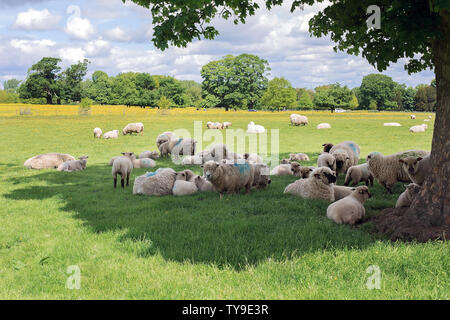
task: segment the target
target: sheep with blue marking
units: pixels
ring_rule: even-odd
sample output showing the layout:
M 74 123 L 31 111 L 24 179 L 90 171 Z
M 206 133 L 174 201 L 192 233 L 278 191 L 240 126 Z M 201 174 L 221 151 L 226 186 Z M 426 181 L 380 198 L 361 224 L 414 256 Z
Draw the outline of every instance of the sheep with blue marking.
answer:
M 336 175 L 342 173 L 346 174 L 347 171 L 350 167 L 358 164 L 360 154 L 360 150 L 359 145 L 352 141 L 345 141 L 333 146 L 329 152 L 336 160 Z

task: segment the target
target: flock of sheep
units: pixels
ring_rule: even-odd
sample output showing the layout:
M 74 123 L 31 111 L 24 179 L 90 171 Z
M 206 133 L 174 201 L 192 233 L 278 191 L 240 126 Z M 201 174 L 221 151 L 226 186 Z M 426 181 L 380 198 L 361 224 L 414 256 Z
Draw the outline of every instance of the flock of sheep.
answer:
M 265 189 L 271 182 L 270 176 L 294 175 L 300 178 L 286 187 L 284 193 L 306 198 L 325 200 L 332 203 L 327 207 L 327 217 L 337 223 L 355 224 L 365 216 L 364 202 L 371 197 L 368 187 L 376 179 L 392 194 L 392 186 L 397 182 L 406 182 L 410 183 L 397 200 L 396 207 L 409 206 L 413 198 L 420 190 L 425 178 L 430 170 L 430 153 L 422 150 L 411 150 L 385 156 L 377 152 L 370 153 L 366 158 L 366 163 L 359 165 L 360 149 L 358 144 L 352 141 L 345 141 L 336 145 L 328 143 L 322 145 L 323 149 L 317 160 L 317 167 L 301 165 L 301 162 L 311 160 L 305 153 L 293 153 L 269 172 L 269 167 L 258 154 L 246 153 L 242 155 L 229 150 L 225 144 L 216 144 L 196 154 L 196 141 L 191 138 L 179 138 L 172 132 L 164 132 L 157 137 L 156 144 L 159 151 L 145 151 L 140 154 L 138 160 L 134 152 L 123 152 L 121 156 L 113 157 L 109 163 L 112 167 L 113 185 L 116 189 L 118 176 L 120 176 L 122 188 L 129 185 L 130 176 L 134 168 L 152 168 L 156 166 L 156 159 L 171 155 L 175 160 L 182 156 L 182 165 L 200 165 L 203 169 L 203 175 L 198 175 L 188 169 L 177 172 L 171 168 L 164 168 L 136 177 L 133 186 L 133 194 L 151 195 L 155 196 L 170 195 L 180 196 L 193 194 L 197 192 L 218 192 L 221 199 L 225 193 L 238 194 L 244 188 L 247 194 L 252 188 Z M 36 156 L 25 161 L 24 166 L 35 169 L 55 168 L 61 171 L 77 171 L 86 169 L 88 156 L 81 156 L 77 161 L 71 154 L 49 153 Z M 130 123 L 121 131 L 125 135 L 131 133 L 143 134 L 143 123 Z M 231 122 L 221 124 L 208 122 L 207 128 L 221 129 L 231 127 Z M 338 174 L 345 174 L 344 186 L 336 185 Z M 307 124 L 304 118 L 291 117 L 291 122 Z M 94 137 L 100 138 L 102 134 L 100 128 L 94 128 Z M 255 129 L 255 124 L 251 122 L 247 129 Z M 109 138 L 109 131 L 102 137 Z M 355 187 L 362 182 L 367 185 Z
M 428 126 L 426 123 L 422 123 L 424 124 L 416 125 L 410 127 L 409 131 L 413 133 L 417 133 L 424 132 L 427 130 Z M 400 127 L 401 125 L 401 124 L 394 122 L 390 122 L 388 123 L 384 123 L 384 126 L 389 126 Z M 424 122 L 429 122 L 432 117 L 430 116 L 427 117 L 429 118 L 424 119 Z M 410 118 L 411 120 L 415 120 L 416 118 L 416 116 L 415 115 L 411 115 Z

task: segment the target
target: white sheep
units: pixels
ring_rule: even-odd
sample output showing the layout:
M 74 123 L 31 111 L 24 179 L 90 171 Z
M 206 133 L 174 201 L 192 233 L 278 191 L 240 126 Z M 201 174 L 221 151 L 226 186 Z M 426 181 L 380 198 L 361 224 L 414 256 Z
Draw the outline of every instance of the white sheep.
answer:
M 159 155 L 157 151 L 150 151 L 146 150 L 148 151 L 144 151 L 139 155 L 139 159 L 145 158 L 149 158 L 155 160 L 159 158 Z
M 206 179 L 205 177 L 201 176 L 197 176 L 194 181 L 197 187 L 198 191 L 203 192 L 215 192 L 216 190 L 211 182 Z
M 230 128 L 232 125 L 232 123 L 230 122 L 223 122 L 223 128 L 226 129 Z
M 422 125 L 415 125 L 417 126 L 412 126 L 409 130 L 410 132 L 415 133 L 425 132 L 426 128 Z
M 400 127 L 401 125 L 401 124 L 393 122 L 394 123 L 384 123 L 384 126 L 389 126 Z
M 332 126 L 328 123 L 321 123 L 317 125 L 317 129 L 330 129 L 331 127 Z
M 59 171 L 65 171 L 69 172 L 76 171 L 81 171 L 85 169 L 86 168 L 88 156 L 87 155 L 79 157 L 79 160 L 69 160 L 61 164 L 57 169 Z
M 352 225 L 353 225 L 358 221 L 362 219 L 365 215 L 365 209 L 363 205 L 365 201 L 371 197 L 367 186 L 358 186 L 355 191 L 348 196 L 329 205 L 327 209 L 327 217 L 332 220 L 338 224 L 346 223 Z
M 153 172 L 149 172 L 141 176 L 135 178 L 133 189 L 133 194 L 149 195 L 158 196 L 167 195 L 171 195 L 174 184 L 176 180 L 176 173 L 173 169 L 169 168 L 161 168 Z
M 348 169 L 345 180 L 344 185 L 347 186 L 353 181 L 352 185 L 355 186 L 359 183 L 361 182 L 365 182 L 368 187 L 369 183 L 373 186 L 373 182 L 374 178 L 371 172 L 370 171 L 367 163 L 363 163 L 365 164 L 355 165 L 357 166 L 352 166 Z
M 336 159 L 336 174 L 342 173 L 346 174 L 347 170 L 352 166 L 357 165 L 359 160 L 360 150 L 359 145 L 352 141 L 345 141 L 336 145 L 331 148 L 329 153 Z
M 330 169 L 326 167 L 321 167 L 314 170 L 307 179 L 300 179 L 290 184 L 285 188 L 284 193 L 287 194 L 291 194 L 305 198 L 317 199 L 321 199 L 326 200 L 332 202 L 335 200 L 333 185 L 336 181 L 336 176 L 334 172 Z
M 300 115 L 296 114 L 291 114 L 290 117 L 290 121 L 292 125 L 297 125 L 295 126 L 302 125 L 307 125 L 308 123 L 308 118 L 305 116 Z
M 327 167 L 331 169 L 332 171 L 336 171 L 336 159 L 330 153 L 322 152 L 319 156 L 317 162 L 317 167 Z
M 255 123 L 253 121 L 248 124 L 247 133 L 254 133 L 258 134 L 260 133 L 264 133 L 266 130 L 263 126 L 259 125 L 255 125 Z
M 172 132 L 164 132 L 157 137 L 156 142 L 157 147 L 161 152 L 160 146 L 166 142 L 172 139 L 172 138 L 176 138 L 174 133 Z
M 69 154 L 53 153 L 46 153 L 48 154 L 43 154 L 35 156 L 25 161 L 24 166 L 31 169 L 55 169 L 59 167 L 63 163 L 70 160 L 76 160 L 73 156 Z
M 94 128 L 93 132 L 94 136 L 94 138 L 101 138 L 102 134 L 102 130 L 101 129 L 97 127 L 98 128 Z
M 139 123 L 130 123 L 125 126 L 122 131 L 123 135 L 134 133 L 140 134 L 143 135 L 144 131 L 144 127 L 143 123 Z
M 191 195 L 199 191 L 198 190 L 198 189 L 195 182 L 180 180 L 176 180 L 172 189 L 172 194 L 175 196 L 182 196 Z
M 132 160 L 133 166 L 135 168 L 152 168 L 156 166 L 156 162 L 152 159 L 148 158 L 141 158 L 143 159 L 138 159 Z
M 429 122 L 431 120 L 429 119 L 424 119 L 425 122 Z
M 416 119 L 416 116 L 415 115 L 411 115 L 410 118 L 411 119 Z
M 289 160 L 292 161 L 310 161 L 310 159 L 308 155 L 304 153 L 293 153 L 289 154 Z
M 134 153 L 130 152 L 122 152 L 123 156 L 117 157 L 114 161 L 112 165 L 112 174 L 114 181 L 114 188 L 116 188 L 117 182 L 117 175 L 119 174 L 121 177 L 121 187 L 124 188 L 124 184 L 125 176 L 127 181 L 125 185 L 129 186 L 129 178 L 133 169 L 133 165 L 132 160 L 134 156 Z
M 118 130 L 112 130 L 114 131 L 109 131 L 103 134 L 103 139 L 118 139 Z
M 423 157 L 411 156 L 398 160 L 402 165 L 404 170 L 408 175 L 412 182 L 421 186 L 424 182 L 426 178 L 431 172 L 431 155 L 429 154 Z
M 409 183 L 411 184 L 407 185 L 405 191 L 401 194 L 400 195 L 396 203 L 395 208 L 404 207 L 409 207 L 414 199 L 415 198 L 417 197 L 422 188 L 421 186 L 415 183 Z
M 289 175 L 293 175 L 291 164 L 280 164 L 272 169 L 270 173 L 270 175 L 281 176 Z

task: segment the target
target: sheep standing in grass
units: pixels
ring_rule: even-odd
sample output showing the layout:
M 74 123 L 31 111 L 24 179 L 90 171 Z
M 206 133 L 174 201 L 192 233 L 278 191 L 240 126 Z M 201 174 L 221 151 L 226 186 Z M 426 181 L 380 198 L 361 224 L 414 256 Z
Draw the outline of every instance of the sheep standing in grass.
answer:
M 359 160 L 360 150 L 359 145 L 352 141 L 345 141 L 336 145 L 331 148 L 329 153 L 336 159 L 336 174 L 342 173 L 346 174 L 347 170 L 352 166 L 357 165 Z
M 352 181 L 354 186 L 361 182 L 365 182 L 368 187 L 370 181 L 371 186 L 373 186 L 373 182 L 374 178 L 371 172 L 370 171 L 367 163 L 363 164 L 362 164 L 350 167 L 347 172 L 344 185 L 348 186 Z
M 317 167 L 327 167 L 331 169 L 332 171 L 336 171 L 336 160 L 331 154 L 324 152 L 320 154 L 317 161 Z
M 258 189 L 262 189 L 266 188 L 270 183 L 271 185 L 271 180 L 269 176 L 269 167 L 265 164 L 262 163 L 252 164 L 254 170 L 253 185 L 255 187 Z
M 75 158 L 69 154 L 53 153 L 46 153 L 48 154 L 43 154 L 35 156 L 25 161 L 24 166 L 31 169 L 55 169 L 59 167 L 63 163 L 70 160 L 75 160 Z
M 249 192 L 253 184 L 254 170 L 251 164 L 248 163 L 220 164 L 214 161 L 208 161 L 203 165 L 204 175 L 213 185 L 222 198 L 224 193 L 233 193 L 238 194 L 242 188 L 245 188 L 247 193 Z
M 112 130 L 114 131 L 109 131 L 103 134 L 103 139 L 118 139 L 118 130 Z
M 391 155 L 385 156 L 378 152 L 373 152 L 368 155 L 366 159 L 369 169 L 373 176 L 386 188 L 387 192 L 392 193 L 391 189 L 395 183 L 400 182 L 411 182 L 407 172 L 403 169 L 402 164 L 399 160 L 410 156 L 421 157 L 427 156 L 428 152 L 420 150 L 408 150 L 410 151 L 401 152 Z
M 154 172 L 150 172 L 136 178 L 134 182 L 133 189 L 133 194 L 152 195 L 154 196 L 171 195 L 174 184 L 176 180 L 176 173 L 173 169 L 169 168 L 160 168 Z
M 411 204 L 414 198 L 418 195 L 422 188 L 421 186 L 415 183 L 409 183 L 411 184 L 407 185 L 405 191 L 401 194 L 400 195 L 396 203 L 395 208 L 402 207 L 409 207 Z
M 132 159 L 135 158 L 134 153 L 130 152 L 124 152 L 122 156 L 116 158 L 113 163 L 112 168 L 112 174 L 114 181 L 114 188 L 116 188 L 117 182 L 117 175 L 119 174 L 121 177 L 121 187 L 124 188 L 124 181 L 126 177 L 126 185 L 129 186 L 129 178 L 133 169 L 133 166 Z
M 333 189 L 335 198 L 335 201 L 337 201 L 346 197 L 350 195 L 356 188 L 352 187 L 340 186 L 333 185 Z
M 296 154 L 291 153 L 290 155 L 289 153 L 289 160 L 292 161 L 310 161 L 310 159 L 308 155 L 304 153 L 294 153 Z
M 307 179 L 300 179 L 289 185 L 285 188 L 284 193 L 291 194 L 305 198 L 317 199 L 321 199 L 333 202 L 335 198 L 334 195 L 333 185 L 336 181 L 336 176 L 334 172 L 330 169 L 326 167 L 320 167 L 313 171 Z
M 411 181 L 421 186 L 424 182 L 426 177 L 428 176 L 431 171 L 431 166 L 430 153 L 427 156 L 421 157 L 410 156 L 399 160 L 404 170 L 408 175 Z
M 122 156 L 115 156 L 111 158 L 109 162 L 109 165 L 112 166 L 114 162 L 114 160 Z M 130 155 L 130 158 L 132 162 L 135 160 L 136 160 L 136 155 L 133 153 L 134 154 Z
M 157 151 L 144 151 L 139 155 L 139 159 L 147 158 L 155 160 L 159 158 L 159 155 Z
M 330 143 L 327 143 L 322 145 L 323 147 L 323 152 L 328 153 L 329 153 L 329 152 L 333 146 L 334 145 Z
M 96 128 L 93 130 L 94 138 L 101 138 L 102 134 L 102 130 L 100 128 Z
M 327 217 L 333 221 L 338 224 L 346 223 L 352 225 L 354 225 L 358 221 L 362 219 L 365 215 L 365 209 L 363 205 L 365 201 L 371 197 L 367 186 L 360 186 L 348 196 L 329 205 L 327 209 Z
M 88 156 L 86 155 L 84 156 L 79 157 L 79 160 L 70 160 L 63 163 L 59 166 L 57 170 L 60 171 L 65 171 L 69 172 L 76 171 L 81 171 L 85 169 L 86 168 Z
M 306 116 L 302 116 L 297 114 L 291 114 L 290 116 L 290 120 L 291 124 L 296 126 L 303 125 L 307 125 L 308 123 L 308 119 Z
M 125 135 L 135 133 L 143 135 L 144 131 L 144 127 L 143 123 L 139 123 L 130 123 L 125 126 L 122 131 L 123 135 Z

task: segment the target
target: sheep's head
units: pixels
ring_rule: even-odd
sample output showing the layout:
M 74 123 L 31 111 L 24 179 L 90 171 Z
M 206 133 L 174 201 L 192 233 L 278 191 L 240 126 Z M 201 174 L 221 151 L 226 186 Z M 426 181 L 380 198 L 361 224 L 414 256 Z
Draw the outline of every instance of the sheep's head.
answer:
M 401 159 L 399 159 L 399 161 L 405 170 L 410 174 L 416 174 L 418 170 L 418 166 L 419 162 L 420 161 L 424 158 L 420 157 L 415 157 L 411 156 Z
M 336 173 L 330 169 L 326 167 L 320 167 L 312 172 L 312 176 L 316 179 L 321 180 L 324 184 L 328 185 L 336 182 Z
M 304 178 L 302 179 L 308 178 L 310 174 L 310 173 L 314 170 L 308 167 L 301 167 L 300 170 L 300 174 L 301 178 Z
M 332 153 L 336 161 L 336 169 L 338 169 L 338 170 L 344 167 L 344 166 L 350 158 L 349 157 L 347 153 L 343 149 L 342 151 L 338 150 Z
M 185 171 L 180 171 L 182 172 L 176 172 L 175 180 L 178 180 L 187 181 L 187 177 Z
M 360 198 L 364 201 L 370 198 L 371 196 L 371 195 L 367 186 L 358 186 L 355 191 L 359 198 Z
M 150 154 L 150 158 L 154 159 L 158 159 L 159 157 L 159 155 L 157 151 L 152 151 Z
M 136 160 L 136 157 L 134 153 L 132 152 L 122 152 L 121 154 L 131 159 L 132 160 Z
M 331 158 L 327 161 L 328 165 L 328 166 L 332 171 L 336 171 L 337 167 L 337 162 L 336 158 L 332 157 L 332 160 Z
M 81 156 L 77 159 L 82 160 L 87 160 L 88 158 L 88 156 L 86 155 L 82 155 L 84 156 Z
M 184 170 L 184 171 L 186 175 L 186 179 L 189 181 L 196 176 L 198 176 L 195 173 L 188 169 Z
M 333 146 L 334 145 L 330 143 L 327 143 L 322 145 L 324 148 L 323 147 L 323 152 L 324 152 L 328 153 L 331 149 Z
M 204 175 L 209 181 L 216 170 L 220 165 L 218 162 L 214 161 L 208 161 L 201 167 L 203 167 Z
M 291 162 L 291 170 L 294 175 L 298 176 L 300 175 L 301 165 L 297 162 Z
M 421 191 L 422 187 L 420 185 L 413 183 L 411 183 L 406 186 L 406 192 L 407 192 L 411 195 L 416 195 Z
M 281 164 L 290 164 L 291 160 L 287 159 L 282 159 L 280 163 Z

